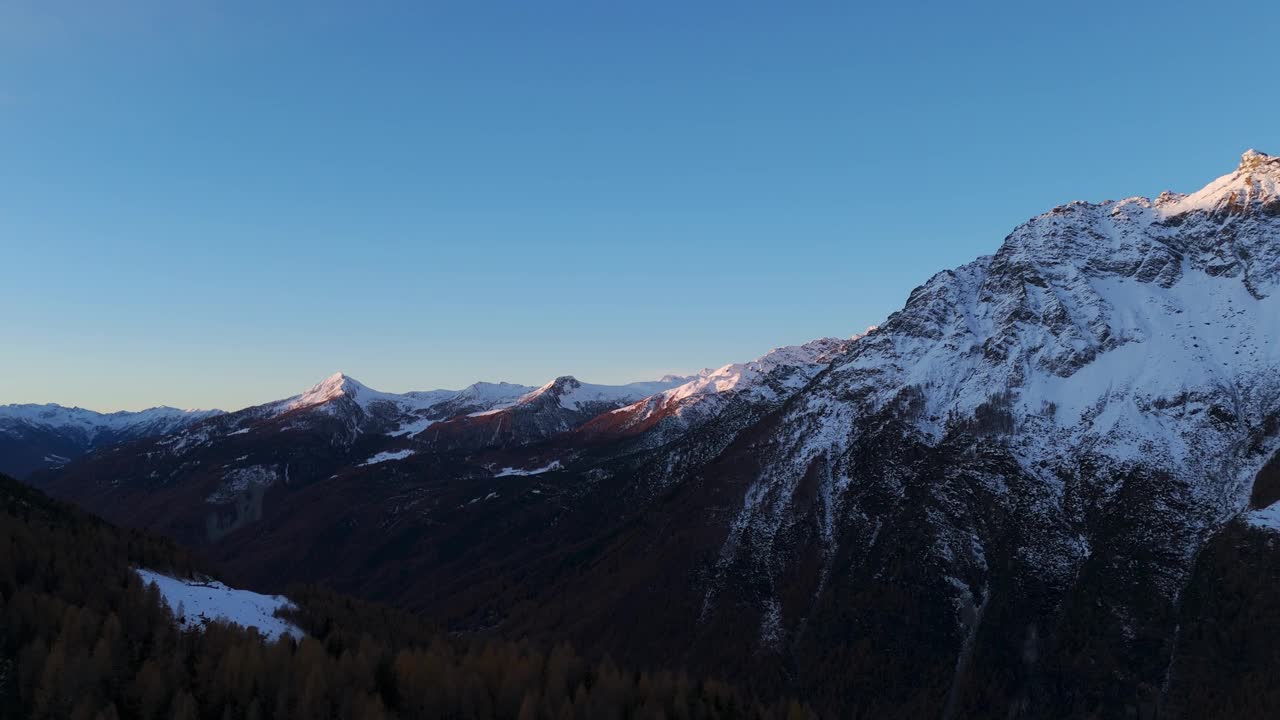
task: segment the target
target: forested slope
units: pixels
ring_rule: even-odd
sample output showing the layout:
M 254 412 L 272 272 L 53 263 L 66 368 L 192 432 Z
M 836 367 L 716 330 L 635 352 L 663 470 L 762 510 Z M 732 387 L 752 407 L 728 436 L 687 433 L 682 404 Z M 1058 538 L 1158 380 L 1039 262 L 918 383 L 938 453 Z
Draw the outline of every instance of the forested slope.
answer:
M 180 631 L 155 586 L 144 586 L 133 567 L 146 567 L 183 577 L 209 570 L 171 542 L 136 531 L 120 529 L 0 475 L 0 718 L 26 718 L 219 720 L 293 718 L 801 718 L 811 714 L 796 703 L 766 707 L 723 684 L 669 672 L 639 673 L 620 670 L 611 661 L 587 662 L 565 644 L 546 651 L 523 642 L 451 639 L 409 615 L 309 588 L 290 593 L 298 608 L 289 618 L 309 634 L 299 642 L 286 636 L 269 643 L 254 629 L 214 622 L 203 631 Z

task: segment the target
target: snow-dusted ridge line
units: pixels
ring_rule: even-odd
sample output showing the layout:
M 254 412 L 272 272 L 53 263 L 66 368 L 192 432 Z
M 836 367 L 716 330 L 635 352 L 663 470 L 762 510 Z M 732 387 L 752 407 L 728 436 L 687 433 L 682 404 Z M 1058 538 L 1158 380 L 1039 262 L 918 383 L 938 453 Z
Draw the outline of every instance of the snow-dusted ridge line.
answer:
M 221 410 L 183 409 L 166 406 L 159 406 L 139 411 L 123 411 L 104 413 L 78 407 L 67 407 L 57 404 L 16 404 L 0 405 L 0 425 L 18 423 L 54 428 L 73 428 L 83 431 L 91 437 L 108 432 L 125 432 L 149 426 L 169 427 L 189 424 L 225 413 Z
M 344 396 L 352 399 L 362 408 L 366 409 L 375 402 L 392 402 L 410 409 L 420 409 L 427 408 L 456 396 L 464 391 L 445 390 L 413 391 L 402 394 L 387 393 L 374 390 L 339 371 L 323 380 L 301 394 L 277 403 L 284 412 L 320 405 Z
M 559 460 L 553 460 L 548 464 L 541 467 L 530 469 L 522 469 L 511 467 L 506 467 L 495 473 L 492 477 L 527 476 L 537 475 L 561 469 L 562 466 Z
M 709 418 L 734 399 L 743 399 L 752 403 L 777 403 L 794 395 L 835 359 L 843 355 L 852 343 L 864 337 L 864 333 L 847 338 L 821 338 L 799 345 L 779 347 L 752 361 L 728 364 L 716 369 L 704 369 L 681 384 L 611 412 L 625 417 L 625 422 L 638 423 L 658 415 L 670 416 L 680 428 Z
M 276 417 L 298 411 L 336 412 L 339 400 L 352 403 L 365 416 L 379 415 L 396 424 L 396 428 L 386 433 L 393 437 L 411 436 L 424 430 L 431 425 L 454 415 L 461 409 L 506 407 L 535 388 L 504 382 L 497 383 L 477 382 L 461 390 L 438 390 L 392 393 L 377 391 L 340 372 L 330 376 L 299 395 L 246 410 L 255 412 L 266 418 Z
M 797 367 L 815 365 L 825 366 L 835 354 L 843 351 L 852 340 L 858 339 L 861 334 L 849 339 L 833 338 L 820 338 L 804 344 L 774 348 L 756 360 L 743 363 L 731 363 L 716 369 L 705 369 L 688 382 L 663 392 L 665 399 L 680 401 L 695 395 L 713 394 L 759 388 L 759 383 L 765 376 L 781 367 Z
M 438 390 L 397 394 L 377 391 L 342 373 L 335 373 L 302 394 L 262 406 L 268 418 L 313 408 L 330 413 L 336 411 L 338 399 L 350 401 L 366 415 L 379 414 L 394 418 L 398 426 L 387 434 L 393 437 L 413 436 L 442 421 L 464 414 L 469 417 L 480 417 L 523 406 L 545 407 L 549 404 L 573 412 L 598 411 L 606 407 L 630 403 L 670 389 L 689 381 L 689 377 L 669 375 L 657 381 L 645 381 L 619 385 L 585 384 L 570 376 L 562 376 L 538 388 L 508 383 L 476 383 L 460 391 Z
M 219 620 L 246 627 L 255 627 L 270 642 L 286 635 L 300 640 L 305 635 L 299 628 L 276 615 L 277 611 L 294 608 L 293 604 L 283 596 L 264 595 L 245 590 L 231 588 L 218 581 L 201 582 L 194 580 L 183 580 L 142 568 L 134 569 L 146 585 L 155 584 L 166 604 L 175 615 L 175 619 L 183 629 L 200 630 L 209 622 Z
M 572 376 L 561 376 L 518 399 L 515 404 L 530 404 L 545 398 L 554 398 L 563 409 L 578 410 L 605 404 L 631 403 L 671 389 L 689 381 L 689 377 L 669 375 L 658 381 L 644 381 L 618 385 L 609 385 L 585 383 Z

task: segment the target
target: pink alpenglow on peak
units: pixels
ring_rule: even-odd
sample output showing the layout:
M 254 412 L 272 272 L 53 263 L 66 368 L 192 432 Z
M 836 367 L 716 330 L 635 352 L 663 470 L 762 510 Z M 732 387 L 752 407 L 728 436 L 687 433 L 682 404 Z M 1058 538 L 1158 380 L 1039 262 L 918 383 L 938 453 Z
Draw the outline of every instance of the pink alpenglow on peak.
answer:
M 1222 211 L 1233 212 L 1243 212 L 1254 207 L 1275 207 L 1280 201 L 1280 159 L 1251 149 L 1244 153 L 1236 170 L 1213 181 L 1200 190 L 1186 195 L 1169 192 L 1162 193 L 1155 201 L 1155 207 L 1166 217 L 1173 217 L 1195 211 L 1214 213 Z

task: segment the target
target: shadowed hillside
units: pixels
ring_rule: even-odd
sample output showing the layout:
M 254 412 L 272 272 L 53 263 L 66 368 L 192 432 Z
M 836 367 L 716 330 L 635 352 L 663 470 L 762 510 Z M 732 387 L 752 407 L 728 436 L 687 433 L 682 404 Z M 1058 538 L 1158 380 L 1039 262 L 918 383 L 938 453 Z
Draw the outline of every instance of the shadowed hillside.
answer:
M 408 615 L 316 590 L 301 589 L 291 595 L 298 608 L 289 617 L 308 634 L 299 643 L 286 637 L 269 643 L 254 629 L 213 622 L 203 632 L 179 630 L 154 585 L 146 588 L 133 568 L 143 566 L 186 577 L 203 568 L 171 542 L 136 531 L 119 529 L 0 475 L 0 717 L 7 718 L 266 720 L 272 718 L 663 718 L 805 718 L 811 715 L 799 705 L 765 707 L 720 682 L 699 682 L 672 672 L 638 673 L 618 669 L 610 660 L 590 664 L 564 644 L 546 652 L 527 643 L 452 640 Z

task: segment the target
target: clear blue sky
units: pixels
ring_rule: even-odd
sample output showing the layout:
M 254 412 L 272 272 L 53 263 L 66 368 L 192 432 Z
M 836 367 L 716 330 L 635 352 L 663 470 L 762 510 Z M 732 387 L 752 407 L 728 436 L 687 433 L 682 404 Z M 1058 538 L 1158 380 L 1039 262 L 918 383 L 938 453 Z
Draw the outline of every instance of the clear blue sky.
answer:
M 1280 153 L 1280 110 L 1269 38 L 1280 23 L 1280 3 L 1243 3 L 1219 10 L 1203 3 L 1088 3 L 618 2 L 272 3 L 201 0 L 108 3 L 0 2 L 0 402 L 58 402 L 108 410 L 166 404 L 230 409 L 293 394 L 337 369 L 386 391 L 462 386 L 480 378 L 538 384 L 563 373 L 598 382 L 622 382 L 753 358 L 773 346 L 856 332 L 883 319 L 932 273 L 993 251 L 1015 224 L 1064 201 L 1193 190 L 1233 168 L 1247 147 Z

